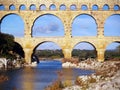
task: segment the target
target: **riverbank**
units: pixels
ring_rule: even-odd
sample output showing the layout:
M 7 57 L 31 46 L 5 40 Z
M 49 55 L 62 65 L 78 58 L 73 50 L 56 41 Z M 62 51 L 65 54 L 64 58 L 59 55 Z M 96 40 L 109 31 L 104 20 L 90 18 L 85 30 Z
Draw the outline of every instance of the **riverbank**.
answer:
M 89 59 L 88 60 L 82 61 L 78 63 L 65 62 L 63 63 L 63 67 L 68 68 L 72 67 L 72 68 L 74 67 L 75 68 L 90 69 L 95 70 L 96 73 L 93 74 L 89 76 L 81 76 L 77 77 L 75 84 L 71 86 L 65 88 L 62 90 L 120 90 L 120 61 L 111 61 L 111 60 L 103 62 L 98 62 L 97 60 Z
M 76 77 L 76 79 L 74 83 L 71 82 L 73 81 L 65 80 L 65 82 L 62 82 L 60 79 L 54 82 L 53 83 L 53 84 L 45 89 L 46 90 L 120 90 L 120 63 L 119 59 L 118 61 L 110 61 L 112 60 L 102 62 L 98 62 L 98 61 L 93 59 L 89 59 L 84 61 L 78 62 L 78 61 L 74 59 L 75 60 L 65 60 L 65 59 L 61 62 L 63 62 L 62 67 L 65 68 L 77 68 L 90 70 L 94 70 L 96 72 L 90 75 L 85 75 Z M 61 72 L 60 74 L 62 74 Z

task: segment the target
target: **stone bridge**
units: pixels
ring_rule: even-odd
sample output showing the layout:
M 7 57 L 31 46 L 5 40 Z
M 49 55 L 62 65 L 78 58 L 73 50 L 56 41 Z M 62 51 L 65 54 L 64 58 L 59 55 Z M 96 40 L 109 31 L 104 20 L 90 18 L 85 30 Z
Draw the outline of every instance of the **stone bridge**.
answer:
M 120 10 L 114 10 L 114 6 L 116 5 L 120 5 L 120 0 L 0 0 L 0 5 L 2 5 L 6 8 L 5 9 L 0 11 L 0 17 L 1 21 L 4 17 L 5 16 L 11 14 L 16 14 L 20 16 L 23 20 L 25 25 L 24 36 L 24 37 L 19 38 L 15 38 L 15 41 L 21 45 L 23 49 L 25 54 L 25 58 L 26 62 L 30 63 L 31 61 L 31 56 L 36 46 L 44 42 L 48 42 L 49 41 L 54 42 L 60 46 L 63 52 L 65 58 L 71 58 L 72 55 L 71 54 L 73 49 L 75 45 L 81 42 L 87 42 L 93 45 L 95 48 L 97 52 L 97 57 L 98 61 L 104 61 L 104 53 L 108 45 L 113 42 L 120 42 L 120 37 L 114 36 L 104 36 L 104 24 L 107 18 L 112 15 L 116 14 L 120 14 Z M 65 34 L 63 37 L 32 37 L 32 27 L 34 23 L 35 20 L 39 17 L 46 14 L 51 14 L 57 16 L 62 22 L 64 26 L 64 30 Z M 79 15 L 81 15 L 82 14 L 86 14 L 91 16 L 95 19 L 97 26 L 97 35 L 95 36 L 83 36 L 85 37 L 79 36 L 73 37 L 71 33 L 72 28 L 72 23 L 75 18 Z M 106 10 L 106 11 L 102 9 L 104 5 L 107 5 L 109 8 L 109 10 Z M 20 10 L 20 7 L 23 5 L 27 6 L 25 10 Z M 50 7 L 51 5 L 55 5 L 56 7 L 56 9 L 55 10 L 51 10 Z M 64 10 L 60 10 L 60 6 L 62 5 L 66 6 L 66 9 Z M 87 10 L 81 10 L 82 5 L 83 5 L 87 6 Z M 33 5 L 37 8 L 34 10 L 30 10 L 30 6 Z M 76 8 L 76 10 L 71 10 L 71 8 L 70 8 L 73 4 Z M 10 10 L 10 6 L 12 5 L 16 7 L 15 8 L 14 10 Z M 96 5 L 98 8 L 98 10 L 93 10 L 92 7 Z M 44 5 L 47 8 L 44 10 L 39 9 Z

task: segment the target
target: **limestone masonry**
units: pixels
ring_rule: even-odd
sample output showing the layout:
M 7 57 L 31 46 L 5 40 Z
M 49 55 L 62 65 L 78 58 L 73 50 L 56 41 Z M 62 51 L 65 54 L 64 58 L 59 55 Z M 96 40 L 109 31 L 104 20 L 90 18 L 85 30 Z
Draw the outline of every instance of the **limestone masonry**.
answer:
M 71 54 L 74 47 L 74 46 L 80 42 L 87 42 L 93 45 L 95 48 L 97 52 L 97 57 L 98 61 L 104 61 L 104 53 L 108 45 L 113 42 L 120 42 L 120 37 L 115 36 L 113 37 L 108 37 L 104 36 L 104 24 L 107 18 L 112 15 L 116 14 L 120 14 L 120 10 L 114 10 L 114 6 L 116 5 L 120 5 L 120 0 L 0 0 L 0 5 L 4 5 L 5 9 L 0 11 L 0 17 L 1 21 L 4 17 L 5 16 L 11 14 L 16 14 L 20 16 L 23 20 L 25 25 L 24 36 L 25 37 L 19 38 L 15 38 L 15 41 L 21 45 L 25 53 L 25 58 L 26 62 L 30 63 L 31 61 L 31 56 L 35 47 L 41 43 L 45 42 L 46 41 L 50 41 L 54 42 L 60 46 L 63 52 L 65 58 L 71 58 Z M 32 37 L 32 27 L 34 23 L 35 20 L 42 15 L 46 15 L 44 14 L 51 14 L 57 16 L 62 22 L 64 26 L 65 35 L 62 37 Z M 87 36 L 81 37 L 83 36 L 77 37 L 72 37 L 71 30 L 73 20 L 80 14 L 85 14 L 89 15 L 95 19 L 97 26 L 97 36 Z M 104 5 L 108 5 L 109 6 L 109 10 L 106 11 L 102 10 L 102 9 Z M 88 9 L 86 10 L 81 10 L 81 6 L 83 5 L 86 5 Z M 36 6 L 36 10 L 30 10 L 30 6 L 32 5 L 34 5 Z M 55 4 L 56 8 L 55 10 L 50 10 L 50 6 Z M 64 5 L 66 6 L 66 10 L 60 10 L 60 6 L 62 5 Z M 26 10 L 20 10 L 21 5 L 25 5 L 26 6 Z M 40 6 L 42 5 L 46 6 L 46 10 L 40 10 Z M 71 5 L 75 5 L 76 6 L 76 10 L 71 10 L 70 7 Z M 9 10 L 9 8 L 12 4 L 13 5 L 15 6 L 15 10 Z M 96 5 L 98 6 L 98 10 L 92 10 L 92 6 L 93 6 Z

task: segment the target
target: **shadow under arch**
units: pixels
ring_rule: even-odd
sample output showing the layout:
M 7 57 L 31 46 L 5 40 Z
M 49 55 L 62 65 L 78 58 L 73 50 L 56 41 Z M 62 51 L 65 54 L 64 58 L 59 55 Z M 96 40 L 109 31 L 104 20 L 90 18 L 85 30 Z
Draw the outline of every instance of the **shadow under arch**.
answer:
M 72 26 L 72 36 L 97 36 L 97 22 L 95 18 L 89 14 L 83 13 L 84 14 L 80 14 L 75 17 L 74 18 L 71 24 Z
M 1 27 L 1 31 L 0 32 L 3 32 L 3 33 L 8 33 L 8 34 L 11 34 L 14 35 L 15 37 L 23 37 L 24 36 L 25 22 L 24 22 L 24 19 L 22 18 L 22 16 L 20 16 L 19 14 L 16 14 L 16 13 L 9 13 L 9 14 L 6 14 L 1 18 L 1 20 L 0 20 L 0 27 Z M 9 29 L 10 27 L 12 27 L 12 30 Z M 15 31 L 14 32 L 12 31 L 14 29 Z M 18 31 L 18 28 L 19 28 L 19 31 Z M 11 22 L 13 22 L 11 23 Z M 8 27 L 7 26 L 8 25 Z M 6 29 L 6 28 L 8 28 Z M 11 17 L 12 17 L 12 18 Z M 13 17 L 14 17 L 14 18 Z M 6 20 L 5 19 L 6 19 Z M 5 20 L 5 21 L 4 21 Z M 8 21 L 8 22 L 7 21 Z M 14 22 L 13 21 L 14 21 Z M 9 30 L 8 29 L 9 29 Z M 21 33 L 20 33 L 21 32 Z
M 14 42 L 13 52 L 17 54 L 18 56 L 19 54 L 19 58 L 25 58 L 25 54 L 23 49 L 21 45 L 17 42 Z
M 105 60 L 119 60 L 120 62 L 120 41 L 115 41 L 110 43 L 109 43 L 106 48 L 104 56 L 105 58 Z
M 104 26 L 104 35 L 107 36 L 120 36 L 120 29 L 119 31 L 120 25 L 120 14 L 114 14 L 110 15 L 105 21 Z
M 40 43 L 33 49 L 33 55 L 32 53 L 31 60 L 32 62 L 36 61 L 39 62 L 39 60 L 49 60 L 47 59 L 52 60 L 54 60 L 52 59 L 59 60 L 57 59 L 62 60 L 60 59 L 64 57 L 64 55 L 61 48 L 57 43 L 50 41 L 45 41 Z M 32 56 L 35 56 L 36 60 L 32 58 L 34 57 Z
M 46 37 L 49 36 L 47 37 L 51 36 L 49 37 L 54 36 L 64 36 L 65 32 L 64 29 L 64 25 L 61 19 L 57 16 L 53 14 L 47 13 L 45 14 L 43 14 L 39 16 L 34 20 L 31 31 L 32 33 L 32 37 Z
M 97 58 L 97 51 L 95 45 L 91 43 L 86 41 L 84 41 L 77 43 L 73 48 L 72 52 L 72 56 L 73 58 L 77 58 L 79 61 L 86 60 L 89 58 L 97 59 L 95 58 Z

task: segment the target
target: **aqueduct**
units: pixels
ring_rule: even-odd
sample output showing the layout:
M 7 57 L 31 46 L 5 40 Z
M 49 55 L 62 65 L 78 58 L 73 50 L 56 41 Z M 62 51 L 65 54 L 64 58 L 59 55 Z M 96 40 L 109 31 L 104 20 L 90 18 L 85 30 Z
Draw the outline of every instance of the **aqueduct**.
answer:
M 120 14 L 120 10 L 114 10 L 114 6 L 117 5 L 119 6 L 120 4 L 120 0 L 0 0 L 0 5 L 4 6 L 4 10 L 1 10 L 0 13 L 0 19 L 2 19 L 5 15 L 12 14 L 16 14 L 20 16 L 21 16 L 24 21 L 25 27 L 24 33 L 24 37 L 19 38 L 15 38 L 15 41 L 21 45 L 25 53 L 25 58 L 26 62 L 30 63 L 31 61 L 31 56 L 33 52 L 33 49 L 40 43 L 47 41 L 51 41 L 56 43 L 61 47 L 65 58 L 71 58 L 71 53 L 73 49 L 73 48 L 77 43 L 85 41 L 91 43 L 96 49 L 97 53 L 97 57 L 98 61 L 104 61 L 104 53 L 107 46 L 109 44 L 113 42 L 120 42 L 120 37 L 118 36 L 104 36 L 104 24 L 106 19 L 110 16 L 114 14 Z M 65 32 L 65 35 L 62 37 L 32 37 L 32 31 L 31 29 L 36 18 L 42 15 L 46 15 L 44 14 L 51 14 L 56 16 L 60 18 L 63 23 Z M 94 17 L 95 20 L 97 24 L 97 36 L 90 36 L 78 37 L 80 36 L 73 37 L 71 34 L 71 29 L 72 23 L 75 17 L 81 14 L 87 14 L 93 17 Z M 104 5 L 105 5 L 109 6 L 109 10 L 105 11 L 102 9 Z M 53 5 L 57 6 L 55 10 L 51 10 L 49 7 L 52 5 Z M 81 10 L 81 6 L 83 5 L 87 6 L 87 10 Z M 34 10 L 30 10 L 30 6 L 32 5 L 35 5 L 36 9 Z M 62 5 L 66 6 L 66 9 L 64 10 L 60 10 L 60 6 Z M 21 5 L 25 5 L 26 7 L 26 9 L 24 10 L 20 10 Z M 76 6 L 76 10 L 72 10 L 69 8 L 73 5 Z M 43 4 L 46 8 L 45 10 L 40 10 L 40 8 Z M 10 10 L 10 6 L 12 5 L 16 7 L 15 8 L 14 10 Z M 92 10 L 93 5 L 94 6 L 96 6 L 99 8 L 96 10 Z

